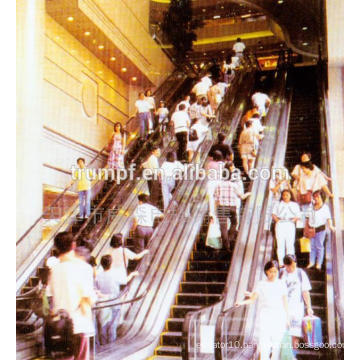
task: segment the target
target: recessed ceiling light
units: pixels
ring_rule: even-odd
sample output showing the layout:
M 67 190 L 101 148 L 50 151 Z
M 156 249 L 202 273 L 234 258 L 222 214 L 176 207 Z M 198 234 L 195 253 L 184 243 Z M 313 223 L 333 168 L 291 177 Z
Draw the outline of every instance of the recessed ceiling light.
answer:
M 99 45 L 98 48 L 100 50 L 104 49 L 104 45 Z
M 208 54 L 205 52 L 202 54 L 205 56 Z
M 221 53 L 225 53 L 224 49 L 222 52 L 221 50 Z
M 126 66 L 125 68 L 124 66 L 121 70 L 122 72 L 126 72 L 127 70 Z
M 204 9 L 202 9 L 203 12 L 207 12 L 206 11 L 205 7 Z
M 305 31 L 309 28 L 305 26 L 301 28 L 303 29 L 301 30 Z
M 137 80 L 137 76 L 136 78 L 135 76 L 131 78 L 132 81 L 136 81 Z
M 91 34 L 91 32 L 87 31 L 85 32 L 84 33 L 85 36 L 90 36 Z
M 281 4 L 285 1 L 282 0 L 278 0 L 278 4 Z
M 70 22 L 74 21 L 74 18 L 71 16 L 70 16 L 66 19 Z
M 114 56 L 110 58 L 111 61 L 115 61 L 116 60 L 116 56 L 115 58 Z
M 224 9 L 224 6 L 221 6 L 221 9 Z
M 302 43 L 303 46 L 306 46 L 310 43 L 305 42 Z
M 281 42 L 280 47 L 283 47 L 283 44 Z
M 95 39 L 93 39 L 92 42 L 94 44 L 96 44 L 97 40 Z
M 212 19 L 218 19 L 222 17 L 220 15 L 216 15 L 212 17 L 214 18 Z

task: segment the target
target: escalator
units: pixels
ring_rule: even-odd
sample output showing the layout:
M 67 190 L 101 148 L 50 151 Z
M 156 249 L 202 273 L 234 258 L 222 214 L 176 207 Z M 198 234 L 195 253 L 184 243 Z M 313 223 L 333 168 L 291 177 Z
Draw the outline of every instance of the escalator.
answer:
M 314 67 L 292 69 L 287 83 L 288 89 L 286 99 L 290 100 L 292 93 L 291 111 L 286 110 L 279 124 L 278 131 L 278 138 L 273 158 L 272 166 L 278 167 L 284 164 L 291 171 L 295 164 L 299 163 L 299 157 L 303 151 L 311 151 L 313 162 L 333 178 L 335 174 L 332 157 L 331 140 L 328 136 L 328 123 L 326 111 L 326 91 L 322 88 L 324 79 L 318 74 L 319 69 Z M 257 232 L 254 249 L 246 264 L 247 274 L 239 277 L 239 282 L 233 300 L 229 299 L 229 305 L 217 319 L 216 341 L 226 343 L 236 343 L 240 346 L 234 349 L 227 345 L 222 349 L 215 349 L 215 359 L 256 359 L 258 355 L 256 336 L 257 309 L 258 304 L 237 307 L 231 304 L 242 300 L 245 290 L 252 290 L 257 282 L 264 278 L 263 268 L 265 263 L 274 257 L 274 241 L 272 232 L 266 229 L 262 230 L 266 214 L 271 211 L 272 195 L 268 194 L 267 204 L 261 211 L 261 216 L 258 223 L 254 224 L 261 230 Z M 343 250 L 340 229 L 338 234 L 328 234 L 326 245 L 325 261 L 321 271 L 314 269 L 306 269 L 312 288 L 310 293 L 314 314 L 322 319 L 323 347 L 311 348 L 302 341 L 298 350 L 297 359 L 343 359 L 343 354 L 337 345 L 343 341 L 342 269 L 343 259 Z M 309 263 L 308 254 L 300 254 L 298 245 L 296 249 L 299 267 L 304 267 Z M 339 226 L 338 216 L 336 216 L 336 200 L 332 200 L 329 205 L 333 210 L 334 222 Z M 302 230 L 298 229 L 296 245 L 302 234 Z
M 129 195 L 135 197 L 137 186 L 136 181 L 128 181 L 118 184 L 113 181 L 104 181 L 100 189 L 92 200 L 91 205 L 91 217 L 86 221 L 77 219 L 66 228 L 62 227 L 61 231 L 71 231 L 78 240 L 83 238 L 92 240 L 92 244 L 96 246 L 111 222 L 129 202 Z M 34 295 L 40 282 L 45 283 L 47 278 L 48 270 L 45 266 L 46 258 L 51 255 L 52 239 L 48 239 L 47 244 L 41 244 L 42 248 L 39 256 L 41 256 L 37 262 L 38 266 L 31 262 L 30 266 L 34 269 L 30 270 L 26 269 L 25 272 L 27 279 L 19 289 L 17 300 L 16 323 L 18 337 L 17 341 L 18 357 L 22 359 L 30 357 L 34 352 L 34 347 L 38 346 L 37 336 L 41 337 L 41 328 L 43 321 L 34 314 L 31 309 L 31 299 Z M 132 160 L 141 163 L 149 151 L 149 147 L 142 147 L 133 153 Z M 193 80 L 189 81 L 183 81 L 182 86 L 177 86 L 176 91 L 177 96 L 182 96 L 189 91 Z M 164 149 L 160 162 L 165 159 L 166 153 L 174 149 L 177 143 L 171 140 Z M 152 136 L 149 140 L 154 144 L 161 144 L 161 139 Z M 173 100 L 178 101 L 178 97 Z M 75 206 L 74 211 L 77 210 Z
M 180 344 L 182 334 L 181 329 L 184 315 L 190 310 L 217 301 L 219 292 L 221 293 L 229 262 L 229 256 L 220 263 L 208 259 L 209 252 L 204 246 L 205 236 L 207 227 L 205 218 L 207 204 L 205 200 L 205 180 L 191 181 L 183 181 L 173 199 L 180 205 L 176 207 L 174 202 L 169 206 L 165 218 L 156 230 L 148 245 L 150 252 L 150 265 L 145 265 L 143 261 L 137 269 L 141 273 L 141 277 L 135 279 L 130 285 L 124 300 L 135 298 L 142 294 L 146 295 L 139 300 L 123 307 L 124 317 L 118 330 L 119 338 L 114 344 L 101 348 L 96 356 L 101 359 L 109 359 L 113 356 L 124 359 L 136 356 L 142 356 L 148 347 L 154 351 L 155 345 L 159 343 L 159 336 L 162 329 L 156 330 L 161 324 L 165 324 L 165 331 L 161 336 L 161 346 L 158 353 L 167 354 L 173 356 L 181 351 Z M 241 75 L 236 86 L 229 89 L 218 117 L 223 121 L 214 123 L 214 137 L 220 130 L 229 136 L 228 141 L 232 142 L 233 136 L 244 107 L 244 99 L 248 98 L 250 91 L 247 86 L 239 91 L 240 85 L 253 83 L 253 75 L 248 73 L 242 83 Z M 213 140 L 204 142 L 201 146 L 200 166 L 203 166 Z M 198 285 L 207 291 L 206 295 L 200 294 L 197 289 Z M 176 208 L 176 214 L 183 214 L 174 219 L 171 215 Z M 181 291 L 176 295 L 181 282 Z M 166 323 L 166 315 L 171 317 Z M 174 298 L 176 304 L 170 305 Z M 216 277 L 216 284 L 212 283 Z M 99 255 L 106 250 L 101 250 Z

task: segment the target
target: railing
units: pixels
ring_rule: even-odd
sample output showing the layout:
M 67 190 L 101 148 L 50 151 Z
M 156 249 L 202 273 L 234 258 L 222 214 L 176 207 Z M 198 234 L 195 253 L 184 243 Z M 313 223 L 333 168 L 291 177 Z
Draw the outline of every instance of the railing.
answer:
M 230 350 L 229 343 L 224 343 L 224 336 L 229 340 L 231 331 L 225 332 L 224 330 L 230 320 L 227 316 L 228 312 L 220 312 L 225 309 L 232 309 L 240 292 L 244 291 L 238 288 L 240 276 L 244 278 L 244 284 L 249 282 L 249 274 L 253 273 L 251 266 L 255 260 L 253 258 L 255 250 L 252 242 L 252 246 L 247 246 L 250 239 L 256 239 L 258 230 L 262 228 L 259 217 L 262 212 L 264 199 L 262 199 L 264 191 L 264 183 L 259 190 L 260 181 L 253 181 L 251 189 L 252 195 L 246 204 L 244 213 L 245 215 L 241 221 L 239 233 L 232 259 L 237 259 L 237 261 L 232 261 L 226 285 L 226 289 L 224 293 L 224 300 L 211 307 L 204 308 L 196 312 L 188 313 L 186 317 L 183 330 L 187 337 L 184 336 L 184 359 L 213 359 L 215 355 L 217 360 L 225 353 Z M 279 101 L 275 101 L 275 104 L 271 106 L 268 116 L 269 120 L 267 124 L 266 136 L 261 148 L 256 166 L 259 169 L 267 166 L 265 165 L 269 160 L 268 150 L 273 146 L 274 139 L 272 135 L 275 131 L 275 125 L 278 119 L 281 105 Z M 208 326 L 209 332 L 206 336 L 211 338 L 212 334 L 217 334 L 212 348 L 213 352 L 209 354 L 203 353 L 198 345 L 201 341 L 198 333 L 194 335 L 192 329 L 198 329 L 203 326 Z M 232 324 L 231 330 L 235 329 L 235 333 L 239 335 L 239 322 L 236 318 Z M 280 88 L 273 93 L 278 97 L 281 93 Z M 237 312 L 241 310 L 237 308 L 233 310 Z M 255 195 L 260 191 L 259 196 Z M 238 342 L 243 339 L 237 339 Z M 282 84 L 280 79 L 279 84 Z

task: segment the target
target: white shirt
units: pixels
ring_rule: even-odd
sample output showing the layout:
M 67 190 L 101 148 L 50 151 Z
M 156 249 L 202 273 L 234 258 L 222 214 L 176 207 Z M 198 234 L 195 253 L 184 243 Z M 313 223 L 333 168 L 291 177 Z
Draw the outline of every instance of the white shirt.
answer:
M 244 43 L 242 42 L 236 42 L 233 46 L 233 51 L 234 49 L 235 53 L 242 53 L 246 47 Z
M 157 110 L 157 114 L 163 117 L 165 117 L 169 114 L 169 110 L 165 107 L 159 107 Z
M 94 332 L 94 326 L 92 318 L 91 308 L 85 309 L 84 312 L 80 309 L 80 302 L 82 298 L 90 298 L 94 303 L 96 299 L 96 295 L 94 290 L 93 271 L 92 267 L 84 261 L 75 257 L 73 251 L 61 258 L 59 263 L 52 268 L 49 284 L 51 293 L 53 295 L 54 309 L 55 312 L 61 309 L 66 310 L 69 314 L 73 321 L 74 329 L 74 334 L 84 333 L 88 334 Z
M 149 169 L 153 170 L 155 169 L 159 169 L 159 164 L 158 157 L 153 154 L 142 164 L 142 167 L 145 169 Z
M 114 298 L 120 295 L 120 285 L 123 284 L 120 280 L 117 273 L 112 266 L 109 270 L 105 271 L 99 272 L 96 277 L 95 284 L 96 288 L 104 295 L 109 295 L 109 298 Z
M 255 131 L 259 134 L 264 130 L 264 128 L 261 123 L 260 119 L 256 118 L 251 118 L 252 122 L 253 122 L 252 127 L 254 130 Z
M 172 114 L 171 120 L 174 124 L 175 133 L 184 132 L 188 132 L 189 130 L 189 128 L 188 127 L 190 123 L 190 119 L 188 114 L 184 111 L 178 111 Z
M 288 298 L 288 302 L 290 309 L 295 305 L 303 303 L 303 299 L 302 292 L 311 290 L 311 285 L 308 277 L 306 273 L 301 269 L 297 268 L 291 273 L 287 273 L 286 269 L 282 271 L 281 275 L 281 279 L 285 284 L 287 288 Z
M 201 82 L 205 83 L 208 87 L 211 87 L 212 85 L 212 80 L 209 78 L 211 77 L 205 76 L 203 78 L 202 76 Z
M 134 213 L 134 218 L 136 219 L 137 225 L 151 227 L 153 227 L 155 218 L 163 215 L 161 211 L 151 204 L 145 203 L 144 204 L 138 205 Z
M 136 254 L 130 250 L 126 248 L 121 247 L 117 248 L 113 248 L 111 247 L 107 250 L 106 254 L 111 255 L 112 257 L 112 263 L 111 270 L 115 272 L 120 284 L 126 284 L 127 282 L 127 271 L 126 271 L 128 264 L 128 259 L 133 260 L 136 258 Z
M 53 256 L 49 257 L 46 261 L 46 266 L 50 268 L 51 269 L 57 264 L 60 262 L 59 258 L 55 257 L 56 256 Z
M 195 103 L 191 105 L 189 109 L 190 119 L 200 118 L 201 115 L 200 114 L 201 104 L 198 104 L 196 101 Z
M 187 112 L 189 110 L 190 106 L 190 101 L 182 100 L 184 101 L 179 102 L 176 107 L 175 111 L 179 111 L 179 107 L 182 103 L 183 104 L 186 106 L 185 111 Z
M 172 178 L 176 178 L 183 170 L 184 172 L 184 166 L 181 162 L 177 161 L 172 162 L 166 161 L 162 164 L 161 168 L 162 172 L 162 179 Z
M 149 106 L 150 106 L 150 109 L 155 109 L 155 101 L 153 97 L 151 96 L 147 97 L 145 97 L 145 101 L 148 102 Z
M 137 100 L 136 99 L 135 106 L 137 109 L 138 113 L 146 113 L 150 111 L 151 107 L 148 101 L 144 99 L 145 100 L 139 100 L 141 99 Z
M 272 214 L 276 216 L 281 220 L 289 220 L 296 217 L 299 218 L 301 217 L 300 207 L 299 206 L 296 202 L 290 201 L 287 203 L 283 201 L 279 201 L 281 202 L 276 203 L 273 210 Z
M 205 97 L 211 85 L 210 83 L 210 86 L 208 82 L 205 82 L 201 81 L 196 84 L 195 85 L 192 90 L 196 95 L 197 96 L 204 95 Z
M 309 225 L 316 228 L 317 227 L 322 226 L 327 224 L 327 220 L 331 218 L 331 214 L 329 208 L 327 204 L 323 204 L 323 205 L 320 209 L 316 210 L 313 208 L 310 213 L 309 220 Z
M 266 94 L 259 92 L 257 92 L 253 94 L 251 99 L 254 106 L 256 106 L 260 109 L 264 109 L 267 101 L 270 101 L 270 98 Z

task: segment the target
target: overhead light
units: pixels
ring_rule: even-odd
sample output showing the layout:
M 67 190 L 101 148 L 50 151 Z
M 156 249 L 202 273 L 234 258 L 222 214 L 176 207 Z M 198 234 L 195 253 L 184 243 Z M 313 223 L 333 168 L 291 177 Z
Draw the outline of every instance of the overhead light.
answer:
M 205 56 L 208 54 L 205 52 L 202 54 Z
M 205 7 L 203 10 L 202 8 L 202 12 L 206 12 L 206 11 Z
M 203 68 L 205 64 L 203 62 L 200 64 L 200 68 Z
M 309 43 L 305 42 L 303 42 L 302 45 L 305 46 L 309 45 Z
M 303 29 L 301 30 L 305 31 L 309 28 L 305 26 L 301 28 Z
M 220 15 L 216 15 L 212 17 L 214 18 L 212 19 L 218 19 L 222 17 Z
M 96 44 L 97 40 L 95 39 L 93 39 L 92 42 L 94 44 Z
M 70 22 L 74 21 L 74 18 L 71 16 L 70 16 L 66 19 Z
M 283 47 L 283 43 L 282 44 L 281 42 L 280 47 Z
M 122 72 L 126 72 L 127 70 L 127 68 L 126 67 L 122 67 L 121 70 Z
M 104 45 L 99 45 L 98 48 L 100 50 L 104 49 Z
M 263 46 L 260 46 L 259 49 L 263 49 Z
M 246 15 L 242 15 L 241 18 L 248 18 L 253 16 L 250 14 L 244 14 Z
M 225 53 L 224 49 L 222 52 L 221 50 L 221 53 Z
M 135 76 L 131 78 L 132 81 L 136 81 L 137 80 L 137 76 L 136 78 Z
M 116 60 L 116 56 L 115 58 L 114 56 L 110 58 L 111 61 L 115 61 Z
M 278 4 L 281 4 L 285 1 L 282 0 L 278 0 Z
M 104 73 L 102 71 L 98 71 L 98 75 L 99 73 L 100 75 Z
M 90 36 L 91 34 L 91 32 L 87 31 L 85 32 L 84 33 L 85 36 Z
M 221 9 L 224 9 L 224 6 L 221 6 Z

